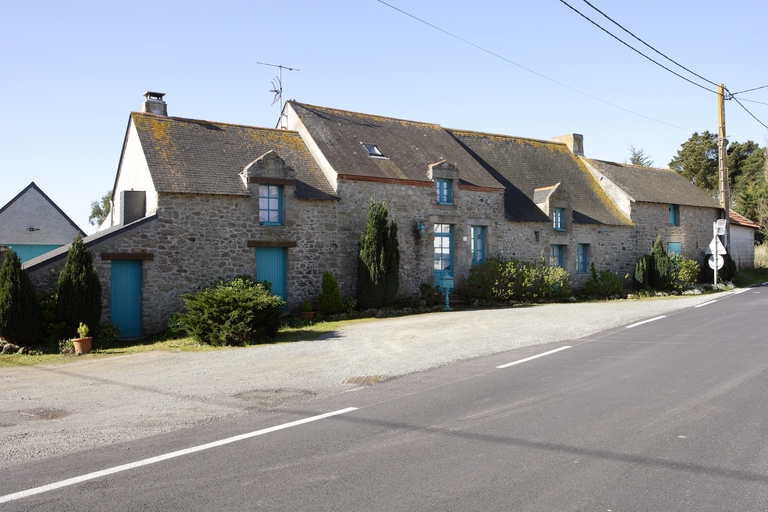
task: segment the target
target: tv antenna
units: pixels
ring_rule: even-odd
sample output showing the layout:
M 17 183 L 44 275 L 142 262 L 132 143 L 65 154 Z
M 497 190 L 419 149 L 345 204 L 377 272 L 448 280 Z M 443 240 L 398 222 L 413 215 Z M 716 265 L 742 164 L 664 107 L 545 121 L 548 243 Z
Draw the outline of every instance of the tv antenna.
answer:
M 276 65 L 267 63 L 257 62 L 257 64 L 274 67 L 277 67 L 279 70 L 279 75 L 274 78 L 271 82 L 273 87 L 270 92 L 274 93 L 274 98 L 271 104 L 273 106 L 276 102 L 280 102 L 280 111 L 282 112 L 283 105 L 282 100 L 283 87 L 282 86 L 282 70 L 285 69 L 289 71 L 301 71 L 298 69 L 285 66 L 281 65 Z

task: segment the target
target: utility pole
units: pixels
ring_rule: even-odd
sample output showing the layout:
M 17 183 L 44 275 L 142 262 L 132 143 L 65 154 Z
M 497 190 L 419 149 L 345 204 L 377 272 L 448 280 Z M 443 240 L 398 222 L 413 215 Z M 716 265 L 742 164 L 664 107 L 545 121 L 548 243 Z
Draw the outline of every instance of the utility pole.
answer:
M 729 250 L 730 242 L 729 224 L 730 200 L 728 177 L 727 154 L 727 145 L 725 123 L 725 98 L 724 93 L 726 89 L 721 83 L 718 87 L 718 112 L 719 126 L 718 149 L 719 175 L 719 199 L 721 207 L 724 209 L 726 223 L 725 238 L 724 242 L 727 250 Z

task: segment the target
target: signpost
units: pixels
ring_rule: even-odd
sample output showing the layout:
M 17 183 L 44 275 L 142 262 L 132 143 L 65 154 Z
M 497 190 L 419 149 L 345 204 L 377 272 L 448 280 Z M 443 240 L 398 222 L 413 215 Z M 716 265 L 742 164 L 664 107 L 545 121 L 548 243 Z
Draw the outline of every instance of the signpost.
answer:
M 725 234 L 726 224 L 726 219 L 718 219 L 713 225 L 713 239 L 708 248 L 707 252 L 712 254 L 709 259 L 709 265 L 714 271 L 714 286 L 717 287 L 717 270 L 723 267 L 724 263 L 723 255 L 727 254 L 726 250 L 718 236 Z

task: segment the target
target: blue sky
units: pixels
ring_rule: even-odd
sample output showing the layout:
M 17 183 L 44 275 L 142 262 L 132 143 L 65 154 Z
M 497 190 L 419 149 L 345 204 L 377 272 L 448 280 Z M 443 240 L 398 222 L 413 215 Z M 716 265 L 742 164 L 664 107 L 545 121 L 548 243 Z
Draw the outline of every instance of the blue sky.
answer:
M 301 70 L 283 72 L 284 98 L 329 107 L 440 124 L 449 127 L 543 139 L 572 132 L 584 134 L 586 156 L 622 162 L 628 158 L 630 144 L 648 154 L 657 166 L 665 167 L 693 131 L 717 131 L 717 97 L 650 63 L 599 30 L 557 0 L 519 1 L 387 0 L 392 5 L 497 55 L 491 54 L 407 16 L 377 0 L 214 2 L 27 2 L 5 2 L 0 10 L 0 44 L 3 49 L 0 97 L 4 103 L 0 119 L 0 207 L 34 180 L 87 234 L 96 230 L 87 223 L 91 203 L 112 188 L 130 111 L 139 110 L 145 90 L 165 92 L 170 115 L 274 128 L 280 111 L 269 89 L 278 70 L 256 62 L 280 64 Z M 660 51 L 707 79 L 725 85 L 733 92 L 767 85 L 765 31 L 768 2 L 691 0 L 628 2 L 596 0 L 590 2 Z M 768 131 L 733 101 L 726 102 L 729 140 L 753 140 L 765 146 Z M 737 96 L 758 119 L 768 125 L 768 88 Z M 653 57 L 663 60 L 592 10 L 583 0 L 567 0 L 571 5 Z

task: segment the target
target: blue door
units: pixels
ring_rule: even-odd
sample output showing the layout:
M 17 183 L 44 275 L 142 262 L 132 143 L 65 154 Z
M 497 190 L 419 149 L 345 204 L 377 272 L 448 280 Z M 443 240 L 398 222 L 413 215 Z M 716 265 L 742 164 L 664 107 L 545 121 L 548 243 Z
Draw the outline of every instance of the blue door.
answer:
M 120 328 L 120 338 L 142 337 L 142 261 L 113 260 L 111 264 L 111 322 Z
M 437 286 L 441 285 L 441 280 L 445 277 L 454 277 L 453 268 L 453 226 L 449 224 L 434 224 L 434 285 Z
M 286 249 L 283 247 L 256 247 L 256 281 L 267 281 L 271 283 L 271 291 L 273 295 L 279 296 L 285 301 L 287 296 L 286 291 Z

